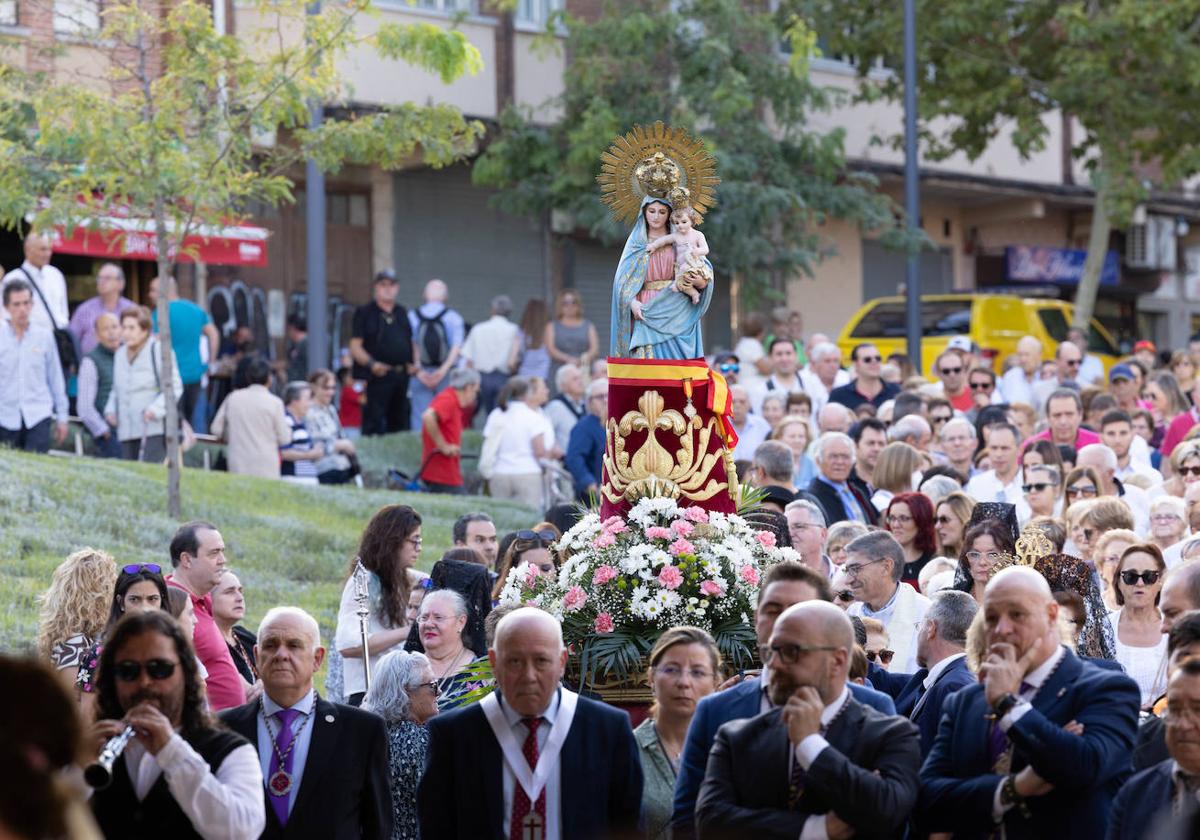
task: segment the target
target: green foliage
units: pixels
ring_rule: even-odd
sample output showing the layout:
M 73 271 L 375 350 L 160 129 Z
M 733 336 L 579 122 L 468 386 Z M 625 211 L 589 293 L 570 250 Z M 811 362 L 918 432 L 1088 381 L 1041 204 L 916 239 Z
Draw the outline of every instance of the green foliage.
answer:
M 276 481 L 188 469 L 182 475 L 190 499 L 190 515 L 217 523 L 227 544 L 230 567 L 238 573 L 246 589 L 248 626 L 254 627 L 269 606 L 294 603 L 315 615 L 327 640 L 334 630 L 342 584 L 363 527 L 379 506 L 394 503 L 412 504 L 422 515 L 424 543 L 419 565 L 426 570 L 452 545 L 452 522 L 464 512 L 483 509 L 494 517 L 500 533 L 530 526 L 532 513 L 518 506 L 484 499 L 326 487 L 307 488 Z M 168 563 L 167 546 L 178 525 L 160 507 L 165 471 L 160 466 L 83 458 L 32 456 L 0 448 L 0 613 L 0 650 L 15 651 L 31 647 L 36 636 L 37 598 L 48 586 L 53 569 L 70 553 L 88 545 L 110 552 L 119 563 L 142 562 Z
M 807 60 L 816 38 L 801 18 L 769 13 L 741 0 L 609 0 L 602 18 L 592 23 L 566 16 L 568 64 L 560 107 L 564 117 L 552 127 L 539 126 L 531 111 L 512 109 L 502 116 L 496 137 L 476 163 L 474 177 L 479 184 L 500 188 L 497 205 L 509 212 L 536 216 L 554 208 L 571 213 L 579 226 L 609 243 L 621 240 L 629 231 L 610 221 L 595 182 L 602 153 L 616 135 L 660 119 L 698 134 L 709 144 L 719 163 L 718 206 L 705 217 L 705 233 L 711 242 L 718 271 L 743 277 L 750 299 L 771 293 L 782 277 L 810 270 L 830 248 L 818 226 L 830 217 L 849 218 L 892 244 L 908 244 L 897 222 L 897 207 L 876 189 L 875 180 L 847 171 L 841 132 L 822 133 L 809 125 L 811 115 L 837 105 L 838 94 L 814 84 L 807 74 Z M 778 50 L 785 41 L 793 50 L 790 60 Z

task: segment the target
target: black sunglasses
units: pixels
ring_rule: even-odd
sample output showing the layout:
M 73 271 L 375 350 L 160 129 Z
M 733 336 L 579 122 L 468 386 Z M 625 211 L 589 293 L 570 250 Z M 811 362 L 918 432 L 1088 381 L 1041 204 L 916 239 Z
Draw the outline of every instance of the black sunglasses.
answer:
M 1129 586 L 1133 586 L 1137 584 L 1139 579 L 1147 585 L 1153 585 L 1159 580 L 1160 572 L 1156 570 L 1147 570 L 1140 573 L 1134 570 L 1121 571 L 1120 576 L 1122 582 Z
M 971 382 L 970 385 L 971 390 L 991 390 L 995 387 L 990 381 L 984 382 L 980 382 Z
M 888 665 L 891 661 L 894 655 L 894 651 L 885 649 L 882 649 L 878 651 L 864 650 L 867 660 L 875 663 L 877 655 L 881 664 Z
M 872 356 L 861 356 L 856 360 L 862 363 L 874 363 L 883 361 L 881 355 L 874 355 Z
M 126 574 L 132 575 L 143 571 L 147 571 L 154 574 L 161 574 L 162 568 L 157 564 L 150 563 L 146 564 L 131 564 L 123 566 L 121 570 Z
M 1056 484 L 1047 482 L 1035 482 L 1022 485 L 1022 489 L 1024 493 L 1036 492 L 1040 492 L 1048 488 L 1052 488 L 1057 486 Z
M 547 530 L 540 531 L 526 530 L 521 530 L 516 533 L 516 538 L 521 540 L 530 541 L 539 541 L 545 543 L 552 543 L 557 539 L 557 535 L 553 531 Z
M 152 679 L 158 681 L 170 678 L 175 673 L 176 663 L 168 660 L 160 659 L 151 659 L 144 664 L 146 674 Z M 114 677 L 123 682 L 134 682 L 140 677 L 143 667 L 142 663 L 131 660 L 117 662 L 114 668 Z
M 963 372 L 963 367 L 959 366 L 960 367 L 945 368 L 941 368 L 940 371 L 943 374 L 948 375 L 959 374 Z
M 1200 466 L 1194 466 L 1190 467 L 1184 466 L 1179 468 L 1179 473 L 1182 475 L 1189 475 L 1195 477 L 1200 477 Z

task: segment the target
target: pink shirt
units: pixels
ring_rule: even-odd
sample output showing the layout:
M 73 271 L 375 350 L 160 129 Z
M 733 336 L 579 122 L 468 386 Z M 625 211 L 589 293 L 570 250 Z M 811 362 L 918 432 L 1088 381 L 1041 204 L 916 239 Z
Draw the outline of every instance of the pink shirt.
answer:
M 1077 432 L 1074 444 L 1076 451 L 1087 445 L 1102 443 L 1100 435 L 1087 429 L 1080 427 Z M 1024 441 L 1021 447 L 1022 452 L 1032 442 L 1040 440 L 1049 440 L 1053 441 L 1052 434 L 1052 430 L 1048 429 L 1035 435 Z
M 1191 429 L 1197 425 L 1197 410 L 1192 408 L 1174 418 L 1169 425 L 1160 446 L 1160 450 L 1164 459 L 1169 458 L 1175 448 L 1186 436 Z
M 246 701 L 243 681 L 234 664 L 229 649 L 216 624 L 213 616 L 211 595 L 197 596 L 168 575 L 166 583 L 188 593 L 194 608 L 196 620 L 193 638 L 193 644 L 197 657 L 204 665 L 208 673 L 206 683 L 209 705 L 214 712 L 243 705 Z

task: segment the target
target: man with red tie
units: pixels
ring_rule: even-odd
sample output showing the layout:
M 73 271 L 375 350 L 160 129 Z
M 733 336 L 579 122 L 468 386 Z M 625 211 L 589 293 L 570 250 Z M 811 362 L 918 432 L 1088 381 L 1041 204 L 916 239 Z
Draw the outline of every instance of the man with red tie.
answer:
M 510 840 L 566 840 L 637 836 L 644 778 L 627 713 L 574 694 L 560 685 L 567 657 L 559 623 L 550 614 L 535 608 L 519 608 L 498 623 L 493 648 L 488 652 L 499 690 L 480 702 L 431 719 L 427 724 L 430 739 L 427 763 L 417 794 L 421 836 L 441 838 L 506 838 Z

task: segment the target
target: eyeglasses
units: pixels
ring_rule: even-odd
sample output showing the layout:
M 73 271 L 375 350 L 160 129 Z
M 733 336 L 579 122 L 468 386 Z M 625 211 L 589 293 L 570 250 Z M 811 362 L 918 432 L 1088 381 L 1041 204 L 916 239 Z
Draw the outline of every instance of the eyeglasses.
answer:
M 1200 477 L 1200 466 L 1194 466 L 1190 467 L 1184 466 L 1178 469 L 1181 476 L 1185 476 Z
M 1095 486 L 1075 485 L 1067 487 L 1066 492 L 1067 496 L 1080 495 L 1090 498 L 1097 496 L 1097 489 Z
M 961 374 L 964 368 L 960 366 L 959 367 L 945 368 L 941 368 L 940 371 L 943 375 L 948 375 Z
M 864 563 L 854 563 L 846 565 L 842 567 L 844 573 L 849 577 L 857 578 L 861 573 L 865 567 L 882 562 L 885 558 L 880 558 Z
M 974 382 L 970 383 L 971 390 L 986 391 L 992 390 L 995 386 L 989 381 L 985 382 Z
M 672 664 L 661 666 L 654 666 L 654 672 L 672 680 L 678 680 L 685 672 L 692 680 L 702 681 L 711 679 L 713 675 L 711 671 L 699 667 L 684 669 L 677 665 Z
M 132 660 L 127 660 L 116 663 L 114 667 L 114 675 L 120 682 L 134 682 L 139 678 L 144 667 L 148 677 L 156 681 L 166 680 L 174 674 L 177 663 L 163 659 L 151 659 L 144 663 Z
M 952 415 L 934 415 L 930 418 L 933 425 L 944 423 L 950 420 Z
M 1135 570 L 1125 570 L 1120 573 L 1120 578 L 1122 582 L 1128 586 L 1133 586 L 1137 584 L 1139 580 L 1143 581 L 1146 585 L 1153 585 L 1160 579 L 1160 572 L 1156 570 L 1147 570 L 1140 573 Z
M 790 533 L 802 532 L 808 528 L 820 528 L 821 526 L 811 523 L 791 523 L 788 527 Z
M 945 525 L 950 524 L 956 521 L 956 519 L 952 517 L 943 515 L 940 515 L 934 518 L 937 524 Z
M 1064 363 L 1069 367 L 1077 367 L 1081 365 L 1081 360 L 1068 360 Z
M 521 530 L 516 533 L 516 538 L 520 540 L 531 541 L 538 541 L 547 544 L 552 543 L 558 538 L 554 531 L 546 530 L 538 531 L 528 530 Z
M 777 657 L 782 664 L 789 665 L 795 664 L 802 654 L 820 651 L 831 651 L 839 648 L 830 645 L 818 646 L 787 644 L 765 646 L 760 652 L 765 663 L 770 663 Z
M 887 519 L 888 524 L 908 524 L 913 522 L 913 517 L 909 515 L 899 514 L 889 515 L 888 514 Z
M 157 564 L 149 563 L 147 564 L 131 564 L 123 566 L 121 570 L 123 573 L 131 575 L 144 571 L 154 574 L 161 574 L 162 568 Z
M 414 689 L 428 688 L 434 696 L 440 695 L 440 690 L 438 681 L 432 680 L 433 681 L 418 683 L 410 687 Z
M 1149 516 L 1150 520 L 1154 522 L 1167 523 L 1178 521 L 1182 521 L 1182 519 L 1179 515 L 1172 513 L 1162 513 L 1160 514 L 1156 514 Z
M 982 559 L 986 559 L 993 562 L 1001 558 L 1002 553 L 998 551 L 981 552 L 976 550 L 967 551 L 965 556 L 969 561 L 976 562 Z
M 1033 492 L 1040 492 L 1050 488 L 1055 488 L 1057 485 L 1053 483 L 1045 482 L 1035 482 L 1022 485 L 1023 492 L 1027 494 Z
M 879 355 L 874 355 L 872 356 L 860 356 L 856 361 L 867 364 L 881 362 L 883 357 Z
M 417 620 L 418 624 L 439 623 L 452 620 L 453 616 L 446 616 L 436 613 L 431 612 L 419 616 Z
M 735 374 L 739 373 L 740 369 L 740 365 L 735 363 L 723 363 L 718 366 L 719 372 L 725 375 L 732 373 Z
M 416 536 L 414 537 L 409 537 L 405 539 L 405 542 L 412 544 L 414 547 L 419 548 L 423 545 L 423 538 L 420 536 Z
M 869 662 L 875 662 L 877 657 L 880 663 L 885 666 L 889 665 L 894 655 L 894 651 L 886 649 L 881 649 L 877 651 L 863 650 Z

